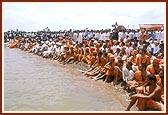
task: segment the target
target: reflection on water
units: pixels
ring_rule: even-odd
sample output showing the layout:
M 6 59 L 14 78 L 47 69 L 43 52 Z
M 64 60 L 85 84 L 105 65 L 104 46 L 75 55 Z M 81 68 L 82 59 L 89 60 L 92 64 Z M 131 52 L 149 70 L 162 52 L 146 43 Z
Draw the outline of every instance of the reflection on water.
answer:
M 96 82 L 84 76 L 75 68 L 70 65 L 61 65 L 56 61 L 44 59 L 36 55 L 22 51 L 19 49 L 12 49 L 4 48 L 4 110 L 7 111 L 119 111 L 124 110 L 124 106 L 120 103 L 109 89 L 111 89 L 107 86 L 104 86 L 101 81 Z

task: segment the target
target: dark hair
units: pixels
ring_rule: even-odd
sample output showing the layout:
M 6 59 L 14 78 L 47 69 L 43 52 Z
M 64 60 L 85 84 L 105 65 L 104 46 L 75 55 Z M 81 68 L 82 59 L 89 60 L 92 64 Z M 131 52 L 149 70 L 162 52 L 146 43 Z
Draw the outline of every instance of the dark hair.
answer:
M 146 53 L 148 51 L 144 48 L 143 47 L 142 52 Z
M 128 62 L 128 65 L 131 66 L 133 65 L 132 62 Z
M 156 76 L 151 74 L 149 74 L 148 77 L 149 79 L 155 83 L 156 83 Z

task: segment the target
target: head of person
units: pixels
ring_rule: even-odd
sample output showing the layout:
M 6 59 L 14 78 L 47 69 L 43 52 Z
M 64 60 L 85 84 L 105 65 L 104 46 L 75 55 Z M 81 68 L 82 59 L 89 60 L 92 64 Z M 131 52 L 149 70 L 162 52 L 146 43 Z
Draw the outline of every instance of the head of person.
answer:
M 121 57 L 120 59 L 119 57 L 118 62 L 119 67 L 121 65 L 122 66 L 123 65 L 123 61 Z
M 114 63 L 115 58 L 113 54 L 108 54 L 109 61 L 112 63 L 113 61 Z
M 131 52 L 133 57 L 134 56 L 135 56 L 139 53 L 137 52 L 139 51 L 135 50 Z
M 120 48 L 117 48 L 116 51 L 118 54 L 120 52 Z
M 157 80 L 155 75 L 149 74 L 147 77 L 148 85 L 150 85 L 155 84 Z
M 126 65 L 126 68 L 130 70 L 132 69 L 132 64 L 133 66 L 132 62 L 128 62 Z
M 93 52 L 93 56 L 97 56 L 97 51 L 94 50 Z
M 149 57 L 152 57 L 152 52 L 150 51 L 148 51 L 147 54 Z
M 142 50 L 142 55 L 145 55 L 147 51 L 144 47 Z
M 163 53 L 158 53 L 157 58 L 161 59 L 165 56 L 164 55 Z
M 146 63 L 142 63 L 140 67 L 138 68 L 142 71 L 146 71 L 147 64 Z

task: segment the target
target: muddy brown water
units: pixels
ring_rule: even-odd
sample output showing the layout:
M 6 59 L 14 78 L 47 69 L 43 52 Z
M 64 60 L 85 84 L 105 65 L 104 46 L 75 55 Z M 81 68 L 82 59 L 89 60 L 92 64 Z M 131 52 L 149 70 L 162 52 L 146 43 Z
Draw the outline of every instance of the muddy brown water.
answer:
M 67 64 L 69 65 L 63 65 L 54 60 L 49 60 L 25 51 L 15 48 L 11 49 L 7 48 L 4 48 L 4 108 L 5 111 L 110 111 L 108 112 L 117 111 L 124 111 L 128 103 L 126 100 L 126 93 L 119 89 L 116 90 L 114 87 L 109 87 L 109 84 L 103 84 L 101 80 L 96 82 L 93 80 L 85 77 L 79 70 L 83 70 L 87 68 L 80 65 Z

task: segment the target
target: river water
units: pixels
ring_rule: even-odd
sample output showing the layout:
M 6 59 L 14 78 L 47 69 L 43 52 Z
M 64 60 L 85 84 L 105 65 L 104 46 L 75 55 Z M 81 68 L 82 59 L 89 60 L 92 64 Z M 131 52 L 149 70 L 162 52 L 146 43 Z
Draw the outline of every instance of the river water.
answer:
M 49 60 L 33 54 L 16 48 L 11 49 L 7 48 L 4 48 L 4 111 L 110 111 L 108 112 L 117 111 L 124 111 L 125 107 L 122 102 L 118 97 L 116 93 L 108 85 L 104 84 L 100 81 L 95 82 L 95 81 L 90 79 L 83 76 L 79 70 L 79 67 L 73 67 L 73 64 L 63 65 L 54 60 Z

